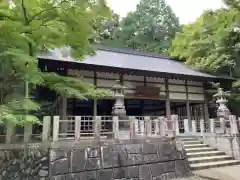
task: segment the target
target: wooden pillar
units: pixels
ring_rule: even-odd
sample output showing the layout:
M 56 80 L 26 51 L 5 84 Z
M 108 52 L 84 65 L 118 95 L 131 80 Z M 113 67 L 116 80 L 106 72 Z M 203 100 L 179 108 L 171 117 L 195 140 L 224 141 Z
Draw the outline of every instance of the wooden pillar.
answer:
M 186 93 L 186 106 L 187 116 L 189 128 L 191 131 L 192 128 L 191 123 L 192 125 L 191 120 L 190 105 L 189 98 L 188 87 L 187 80 L 185 81 Z
M 121 85 L 125 85 L 124 84 L 123 74 L 120 74 L 120 77 L 119 77 Z
M 204 96 L 204 108 L 203 106 L 204 110 L 204 116 L 205 122 L 209 122 L 209 117 L 208 104 L 207 94 L 205 91 Z
M 67 120 L 67 96 L 65 95 L 61 95 L 60 110 L 60 119 Z
M 168 79 L 165 78 L 165 86 L 166 100 L 166 117 L 169 121 L 171 118 L 171 113 L 170 104 L 169 89 Z
M 96 118 L 97 114 L 97 99 L 94 99 L 93 102 L 93 112 L 94 120 Z M 95 70 L 94 73 L 94 86 L 97 87 L 97 74 Z
M 66 120 L 68 119 L 67 114 L 67 102 L 68 102 L 67 98 L 67 94 L 66 89 L 62 95 L 61 93 L 60 102 L 60 120 Z M 67 134 L 68 124 L 68 122 L 63 122 L 62 124 L 61 122 L 60 130 L 62 131 L 61 133 Z M 68 74 L 68 69 L 66 68 L 64 68 L 64 70 L 60 72 L 60 75 L 67 76 Z

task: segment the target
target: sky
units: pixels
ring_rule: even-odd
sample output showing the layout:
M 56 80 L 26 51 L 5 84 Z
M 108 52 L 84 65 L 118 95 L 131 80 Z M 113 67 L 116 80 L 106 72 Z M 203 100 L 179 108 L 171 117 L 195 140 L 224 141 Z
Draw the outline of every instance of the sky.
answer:
M 185 24 L 193 22 L 201 15 L 204 10 L 221 8 L 223 5 L 222 0 L 165 0 L 167 4 L 171 6 L 171 7 L 175 13 L 179 18 L 181 24 Z M 127 13 L 135 10 L 137 3 L 138 5 L 139 0 L 107 0 L 107 1 L 112 9 L 122 17 L 126 16 Z

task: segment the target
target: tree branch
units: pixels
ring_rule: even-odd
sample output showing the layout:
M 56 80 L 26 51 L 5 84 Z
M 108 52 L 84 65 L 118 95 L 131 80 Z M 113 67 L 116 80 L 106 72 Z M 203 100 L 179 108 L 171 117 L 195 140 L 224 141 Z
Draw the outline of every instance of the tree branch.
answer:
M 22 6 L 24 16 L 26 23 L 27 24 L 28 24 L 28 20 L 26 6 L 25 8 L 24 0 L 22 0 L 21 6 Z
M 58 6 L 53 6 L 53 7 L 46 9 L 43 10 L 39 12 L 34 15 L 33 16 L 28 22 L 29 23 L 30 23 L 38 16 L 45 12 L 50 11 L 57 8 L 61 8 Z M 60 5 L 65 2 L 68 3 L 68 1 L 66 0 L 61 1 L 58 5 Z

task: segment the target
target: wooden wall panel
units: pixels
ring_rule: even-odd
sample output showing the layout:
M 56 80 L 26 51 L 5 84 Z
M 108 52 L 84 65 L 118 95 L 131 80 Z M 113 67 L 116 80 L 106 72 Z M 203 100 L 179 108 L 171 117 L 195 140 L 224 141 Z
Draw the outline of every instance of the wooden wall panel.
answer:
M 169 85 L 169 91 L 172 92 L 170 91 L 177 92 L 185 92 L 186 94 L 186 87 L 183 85 Z
M 190 94 L 188 95 L 189 97 L 190 102 L 191 100 L 198 101 L 204 101 L 204 94 Z
M 136 89 L 136 86 L 144 86 L 144 82 L 133 82 L 124 80 L 124 86 L 128 89 Z
M 184 86 L 185 83 L 186 82 L 182 80 L 170 79 L 168 80 L 169 84 L 183 84 Z
M 112 79 L 119 80 L 120 79 L 120 75 L 118 74 L 109 73 L 97 72 L 97 78 L 104 79 Z
M 165 91 L 165 85 L 164 84 L 160 84 L 154 83 L 156 84 L 152 83 L 147 83 L 146 86 L 149 87 L 156 87 L 160 88 L 160 91 Z
M 191 81 L 187 81 L 188 86 L 189 85 L 202 86 L 203 86 L 203 83 L 201 82 Z
M 79 70 L 68 69 L 68 75 L 72 76 L 76 76 L 77 78 L 77 76 L 86 77 L 94 77 L 94 72 L 93 71 L 89 71 Z
M 186 94 L 182 93 L 171 93 L 171 91 L 169 95 L 171 101 L 171 99 L 178 100 L 186 100 L 187 98 Z
M 158 78 L 146 77 L 146 80 L 147 82 L 158 83 L 164 84 L 164 79 L 162 78 Z
M 188 86 L 188 92 L 193 93 L 204 93 L 204 91 L 203 87 L 196 87 Z
M 111 88 L 116 84 L 116 80 L 111 80 L 101 79 L 97 78 L 97 87 L 107 87 Z
M 144 77 L 138 76 L 136 76 L 124 75 L 123 78 L 124 82 L 126 80 L 141 81 L 144 81 Z
M 81 78 L 82 81 L 88 83 L 95 85 L 94 84 L 94 78 L 82 77 L 84 78 Z

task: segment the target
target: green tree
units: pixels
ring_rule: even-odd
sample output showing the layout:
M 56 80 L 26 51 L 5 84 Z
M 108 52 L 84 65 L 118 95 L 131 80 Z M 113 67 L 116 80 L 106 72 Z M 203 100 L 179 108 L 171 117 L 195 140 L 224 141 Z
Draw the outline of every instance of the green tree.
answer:
M 129 47 L 143 51 L 156 52 L 163 52 L 171 46 L 171 42 L 174 37 L 176 32 L 180 30 L 179 21 L 178 19 L 170 7 L 166 4 L 164 0 L 141 0 L 137 6 L 136 11 L 129 13 L 126 17 L 121 20 L 119 27 L 115 31 L 114 40 L 112 44 L 119 47 Z
M 239 1 L 229 0 L 227 2 L 228 7 L 214 11 L 207 11 L 202 14 L 195 22 L 191 24 L 185 25 L 181 33 L 177 33 L 175 38 L 169 51 L 169 54 L 174 58 L 176 58 L 186 62 L 190 66 L 197 69 L 211 73 L 216 74 L 220 74 L 229 75 L 239 79 L 240 77 L 240 16 Z M 238 89 L 239 83 L 236 83 L 234 88 L 232 90 L 232 95 L 230 103 L 233 110 L 235 107 L 239 107 L 240 101 L 240 94 Z
M 112 15 L 109 17 L 108 18 L 104 17 L 103 17 L 101 21 L 101 25 L 99 26 L 100 36 L 101 39 L 100 40 L 102 44 L 104 41 L 105 40 L 112 40 L 114 37 L 119 27 L 120 20 L 120 16 L 112 11 Z
M 189 66 L 190 64 L 193 68 L 200 69 L 205 71 L 214 72 L 219 71 L 219 70 L 232 65 L 232 63 L 228 52 L 225 51 L 225 47 L 222 42 L 224 38 L 228 35 L 231 27 L 235 18 L 237 17 L 237 13 L 226 9 L 222 9 L 215 11 L 208 11 L 204 12 L 202 16 L 196 20 L 193 24 L 185 25 L 182 33 L 177 33 L 175 38 L 170 49 L 170 55 L 181 59 L 185 61 Z
M 23 124 L 27 122 L 39 122 L 38 118 L 31 114 L 40 109 L 40 105 L 28 94 L 32 94 L 28 90 L 33 90 L 38 86 L 46 86 L 62 95 L 82 99 L 86 99 L 90 96 L 96 98 L 107 93 L 96 90 L 94 86 L 85 83 L 77 79 L 69 77 L 64 77 L 54 73 L 41 72 L 38 68 L 37 52 L 58 48 L 67 47 L 71 48 L 71 56 L 77 59 L 81 59 L 88 55 L 95 54 L 90 44 L 97 34 L 95 27 L 98 23 L 99 16 L 105 16 L 109 14 L 109 10 L 106 6 L 104 0 L 93 1 L 91 0 L 14 0 L 0 0 L 0 47 L 1 51 L 0 56 L 0 121 L 11 121 L 17 124 Z

